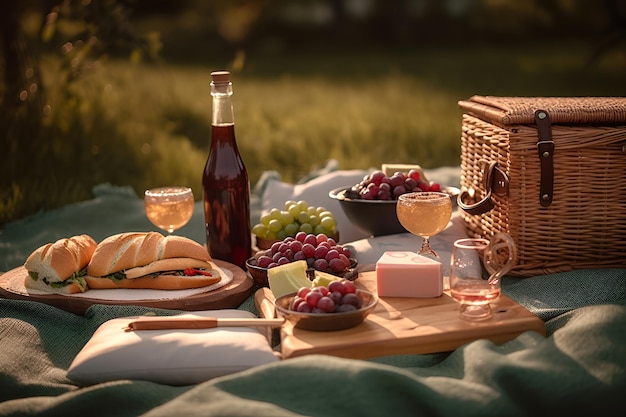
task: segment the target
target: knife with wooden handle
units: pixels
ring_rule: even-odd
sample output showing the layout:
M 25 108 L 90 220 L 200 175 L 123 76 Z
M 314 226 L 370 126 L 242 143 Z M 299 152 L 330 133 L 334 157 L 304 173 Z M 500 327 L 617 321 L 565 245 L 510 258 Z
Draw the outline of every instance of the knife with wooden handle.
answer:
M 163 316 L 159 317 L 153 316 L 142 316 L 128 323 L 124 331 L 151 330 L 186 329 L 207 329 L 219 327 L 279 327 L 284 323 L 284 319 L 280 318 L 227 318 L 205 317 L 173 316 Z

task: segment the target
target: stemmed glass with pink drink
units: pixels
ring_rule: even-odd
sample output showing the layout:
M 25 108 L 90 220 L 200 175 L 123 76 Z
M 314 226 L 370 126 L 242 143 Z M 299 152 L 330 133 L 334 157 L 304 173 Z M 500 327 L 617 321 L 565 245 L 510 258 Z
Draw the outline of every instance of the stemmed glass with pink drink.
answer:
M 194 207 L 194 198 L 192 189 L 188 187 L 172 186 L 156 188 L 145 190 L 144 203 L 145 211 L 148 218 L 154 225 L 166 231 L 170 234 L 187 224 L 193 215 Z
M 443 192 L 426 191 L 422 192 L 416 192 L 406 193 L 399 196 L 397 202 L 396 211 L 399 222 L 412 234 L 422 237 L 422 245 L 418 253 L 421 255 L 431 255 L 439 259 L 439 255 L 431 248 L 429 238 L 441 232 L 447 225 L 451 219 L 452 211 L 452 203 L 449 195 Z

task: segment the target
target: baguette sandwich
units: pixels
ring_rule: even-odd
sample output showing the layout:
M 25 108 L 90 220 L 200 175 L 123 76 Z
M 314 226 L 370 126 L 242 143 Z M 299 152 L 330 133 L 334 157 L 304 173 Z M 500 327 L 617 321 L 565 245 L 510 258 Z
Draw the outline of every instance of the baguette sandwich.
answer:
M 193 240 L 180 236 L 170 235 L 164 236 L 156 232 L 127 232 L 110 236 L 101 241 L 96 248 L 87 267 L 86 283 L 90 289 L 149 289 L 176 290 L 205 287 L 219 282 L 222 278 L 219 270 L 212 260 L 206 248 Z
M 28 273 L 24 283 L 26 288 L 34 289 L 55 294 L 71 294 L 85 292 L 88 288 L 85 280 L 86 268 L 97 246 L 96 241 L 88 235 L 84 234 L 60 239 L 53 243 L 48 243 L 36 249 L 25 261 L 24 266 Z

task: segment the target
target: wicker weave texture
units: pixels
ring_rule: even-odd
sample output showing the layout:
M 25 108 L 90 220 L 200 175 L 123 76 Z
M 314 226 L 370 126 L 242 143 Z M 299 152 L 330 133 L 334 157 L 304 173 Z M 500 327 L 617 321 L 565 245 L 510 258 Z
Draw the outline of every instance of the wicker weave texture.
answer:
M 579 124 L 602 125 L 626 125 L 626 97 L 511 97 L 473 96 L 468 100 L 459 102 L 460 108 L 468 113 L 499 125 L 520 124 L 534 124 L 534 111 L 538 109 L 546 110 L 549 114 L 553 124 Z
M 626 267 L 626 126 L 553 125 L 552 134 L 555 143 L 554 162 L 554 192 L 552 205 L 543 208 L 539 202 L 540 165 L 537 148 L 538 133 L 534 125 L 527 124 L 500 126 L 465 113 L 463 117 L 461 144 L 461 188 L 476 190 L 478 200 L 484 196 L 483 165 L 495 160 L 509 178 L 509 195 L 494 195 L 495 209 L 481 215 L 471 215 L 461 212 L 471 236 L 489 237 L 500 231 L 508 232 L 516 242 L 519 252 L 518 263 L 510 275 L 525 277 L 585 268 Z

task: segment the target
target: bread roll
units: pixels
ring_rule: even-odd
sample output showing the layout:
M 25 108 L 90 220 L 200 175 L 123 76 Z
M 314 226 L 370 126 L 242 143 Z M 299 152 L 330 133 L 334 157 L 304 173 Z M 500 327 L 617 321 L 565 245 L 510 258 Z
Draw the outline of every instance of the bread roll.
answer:
M 29 274 L 25 281 L 26 287 L 57 293 L 70 293 L 81 292 L 87 289 L 75 283 L 69 283 L 65 286 L 53 285 L 56 283 L 60 283 L 74 277 L 87 266 L 97 246 L 96 242 L 91 236 L 85 234 L 61 239 L 53 243 L 43 245 L 32 252 L 23 265 Z
M 87 272 L 89 276 L 97 277 L 107 275 L 132 268 L 145 266 L 159 260 L 180 257 L 192 258 L 209 262 L 211 258 L 206 248 L 193 240 L 180 236 L 169 235 L 165 237 L 157 232 L 126 232 L 105 238 L 97 247 L 88 266 Z
M 87 268 L 87 275 L 85 279 L 90 289 L 112 289 L 116 288 L 135 289 L 151 289 L 174 290 L 205 287 L 219 282 L 222 277 L 221 272 L 217 266 L 211 262 L 211 258 L 206 248 L 193 240 L 184 237 L 169 235 L 165 237 L 157 232 L 138 233 L 128 232 L 111 236 L 103 240 L 97 247 Z

